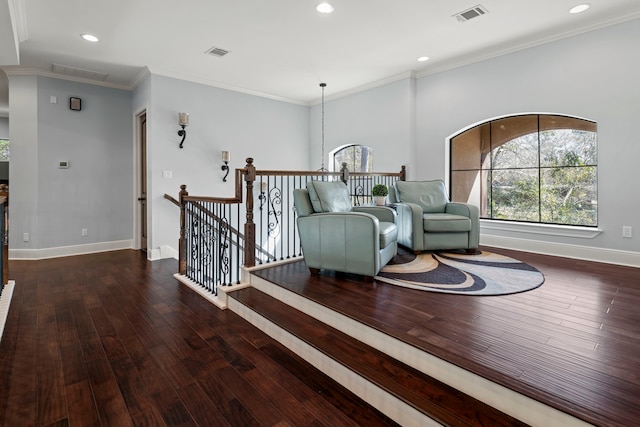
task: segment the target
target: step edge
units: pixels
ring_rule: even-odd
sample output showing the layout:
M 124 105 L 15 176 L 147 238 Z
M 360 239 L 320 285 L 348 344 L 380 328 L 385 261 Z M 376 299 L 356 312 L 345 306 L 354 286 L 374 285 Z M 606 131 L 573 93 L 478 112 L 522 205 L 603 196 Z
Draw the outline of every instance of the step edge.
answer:
M 588 427 L 592 425 L 580 419 L 492 381 L 433 355 L 366 325 L 361 324 L 348 316 L 335 312 L 321 304 L 314 302 L 258 276 L 251 274 L 250 279 L 251 286 L 348 335 L 378 350 L 388 354 L 394 358 L 488 405 L 529 425 L 536 426 L 561 425 L 565 427 Z
M 228 302 L 228 309 L 239 315 L 256 327 L 301 357 L 360 398 L 380 411 L 396 422 L 403 425 L 443 426 L 422 412 L 352 371 L 321 351 L 280 327 L 268 319 L 257 313 L 239 301 L 231 297 Z

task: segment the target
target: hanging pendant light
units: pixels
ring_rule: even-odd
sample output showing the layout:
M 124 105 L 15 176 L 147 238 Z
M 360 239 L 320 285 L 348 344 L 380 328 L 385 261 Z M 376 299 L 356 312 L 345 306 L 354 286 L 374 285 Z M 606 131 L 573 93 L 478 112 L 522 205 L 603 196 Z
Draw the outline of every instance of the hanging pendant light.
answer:
M 324 164 L 325 156 L 325 131 L 324 127 L 325 123 L 324 98 L 325 87 L 328 85 L 325 83 L 321 83 L 318 85 L 322 88 L 321 109 L 321 167 L 318 171 L 327 171 Z

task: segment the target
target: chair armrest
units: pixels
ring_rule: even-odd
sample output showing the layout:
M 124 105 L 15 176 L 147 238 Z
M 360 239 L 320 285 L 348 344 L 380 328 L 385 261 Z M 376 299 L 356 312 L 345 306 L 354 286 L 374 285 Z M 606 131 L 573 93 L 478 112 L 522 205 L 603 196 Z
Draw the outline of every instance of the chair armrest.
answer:
M 375 216 L 366 213 L 354 212 L 347 212 L 343 213 L 318 213 L 305 217 L 299 217 L 297 221 L 300 240 L 305 260 L 308 267 L 319 268 L 325 268 L 338 271 L 345 271 L 368 276 L 375 276 L 381 267 L 380 258 L 379 221 Z
M 479 222 L 479 208 L 475 205 L 463 203 L 451 202 L 446 205 L 445 211 L 447 213 L 469 217 L 471 221 L 471 230 L 469 234 L 469 248 L 478 248 L 479 244 L 479 233 L 480 229 Z
M 479 215 L 479 211 L 477 207 L 473 205 L 464 203 L 455 202 L 451 202 L 446 204 L 445 211 L 446 213 L 464 216 L 469 218 L 478 217 Z
M 419 251 L 424 250 L 424 238 L 423 215 L 423 211 L 421 207 L 416 204 L 404 202 L 394 203 L 398 217 L 397 221 L 398 229 L 398 243 L 415 251 Z
M 390 207 L 380 206 L 358 206 L 353 208 L 352 212 L 358 212 L 370 214 L 378 218 L 378 220 L 384 222 L 388 222 L 396 224 L 397 220 L 397 215 L 396 210 Z

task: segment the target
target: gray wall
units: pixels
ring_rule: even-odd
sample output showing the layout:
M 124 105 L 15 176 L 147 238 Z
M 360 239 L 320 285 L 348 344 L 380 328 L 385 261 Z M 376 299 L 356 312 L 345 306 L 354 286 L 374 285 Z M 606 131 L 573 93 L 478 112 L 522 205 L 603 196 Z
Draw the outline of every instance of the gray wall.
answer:
M 245 167 L 247 157 L 253 157 L 255 166 L 259 169 L 277 169 L 298 170 L 307 168 L 309 115 L 307 106 L 296 105 L 156 75 L 152 75 L 145 84 L 135 90 L 136 108 L 141 108 L 146 99 L 148 116 L 148 198 L 151 229 L 148 247 L 154 249 L 169 246 L 177 250 L 178 231 L 178 209 L 163 197 L 165 193 L 177 197 L 180 185 L 185 183 L 191 195 L 230 197 L 234 195 L 233 169 Z M 177 117 L 178 112 L 189 112 L 190 120 L 183 149 L 179 148 L 180 137 L 176 134 L 179 129 Z M 226 183 L 222 181 L 221 150 L 230 151 L 231 158 L 230 165 L 232 170 Z M 163 171 L 171 171 L 172 179 L 163 178 Z
M 415 80 L 408 78 L 349 96 L 325 102 L 325 164 L 328 164 L 328 156 L 330 151 L 347 144 L 359 144 L 373 147 L 374 171 L 397 172 L 403 164 L 409 166 L 415 146 L 414 127 Z M 312 170 L 319 169 L 321 164 L 321 146 L 322 124 L 321 105 L 315 105 L 311 108 L 309 132 L 310 146 L 309 168 Z M 330 81 L 325 89 L 325 96 L 330 97 Z
M 15 76 L 10 79 L 11 136 L 12 154 L 10 177 L 11 185 L 11 249 L 36 249 L 127 240 L 132 238 L 132 180 L 133 172 L 131 141 L 131 92 L 42 77 Z M 68 100 L 70 96 L 82 97 L 82 111 L 69 111 Z M 69 169 L 58 169 L 59 161 L 69 161 Z M 30 233 L 30 242 L 23 242 L 23 233 Z M 88 230 L 88 236 L 80 235 L 83 228 Z M 57 97 L 57 103 L 51 103 L 51 96 Z
M 0 139 L 10 138 L 9 137 L 9 121 L 8 117 L 0 117 Z
M 549 235 L 542 236 L 494 231 L 488 232 L 527 239 L 542 239 L 546 241 L 633 251 L 639 251 L 638 237 L 623 240 L 620 227 L 627 225 L 633 226 L 636 235 L 640 235 L 640 195 L 629 186 L 637 181 L 637 164 L 640 159 L 637 124 L 640 117 L 640 87 L 637 83 L 640 58 L 637 42 L 640 38 L 640 19 L 599 30 L 419 79 L 417 83 L 417 156 L 421 166 L 416 172 L 418 178 L 445 178 L 445 139 L 472 124 L 492 118 L 515 113 L 546 112 L 580 116 L 597 122 L 599 155 L 598 181 L 599 227 L 604 231 L 594 239 L 563 238 Z
M 320 168 L 321 106 L 300 106 L 151 74 L 132 92 L 32 76 L 11 76 L 10 83 L 12 166 L 11 248 L 44 248 L 133 238 L 136 154 L 132 140 L 134 115 L 147 109 L 150 248 L 176 247 L 178 211 L 162 196 L 167 193 L 177 196 L 180 184 L 187 184 L 190 194 L 232 196 L 233 182 L 222 183 L 220 150 L 230 150 L 232 169 L 244 166 L 246 157 L 253 156 L 258 169 L 316 169 Z M 489 230 L 496 235 L 556 243 L 638 252 L 638 238 L 622 239 L 621 225 L 632 225 L 637 236 L 640 231 L 640 197 L 629 189 L 640 152 L 635 125 L 640 114 L 640 87 L 635 83 L 640 57 L 633 40 L 640 40 L 640 19 L 444 72 L 419 78 L 409 77 L 355 94 L 325 102 L 325 154 L 342 145 L 355 143 L 373 146 L 375 170 L 394 171 L 406 163 L 410 179 L 446 178 L 445 139 L 473 123 L 508 114 L 546 112 L 580 116 L 599 122 L 599 225 L 603 233 L 592 239 Z M 177 114 L 182 110 L 192 115 L 184 150 L 178 149 Z M 68 96 L 83 97 L 83 112 L 68 111 Z M 59 160 L 70 160 L 71 168 L 64 171 L 56 167 Z M 31 243 L 22 242 L 22 233 L 31 233 Z M 90 229 L 87 237 L 80 236 L 81 227 Z M 331 99 L 331 82 L 327 82 L 326 96 Z M 171 171 L 173 178 L 163 178 L 163 171 Z M 58 96 L 58 104 L 51 104 L 50 96 Z

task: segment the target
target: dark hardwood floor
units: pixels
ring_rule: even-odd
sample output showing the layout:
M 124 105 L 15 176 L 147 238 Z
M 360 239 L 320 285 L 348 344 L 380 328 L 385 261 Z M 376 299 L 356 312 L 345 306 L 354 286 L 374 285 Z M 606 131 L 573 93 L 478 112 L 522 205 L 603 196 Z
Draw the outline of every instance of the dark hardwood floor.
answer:
M 376 282 L 368 283 L 357 277 L 323 271 L 320 276 L 311 276 L 301 261 L 260 271 L 257 275 L 297 293 L 473 372 L 595 425 L 606 426 L 637 426 L 640 422 L 640 269 L 490 248 L 484 249 L 508 255 L 537 267 L 545 276 L 545 282 L 541 287 L 525 293 L 493 297 L 483 297 L 441 294 L 408 289 Z
M 16 287 L 0 348 L 0 426 L 74 426 L 271 425 L 284 426 L 393 425 L 393 422 L 230 311 L 221 311 L 175 280 L 176 260 L 148 261 L 137 251 L 114 252 L 38 261 L 11 261 L 10 268 Z M 533 264 L 546 275 L 542 287 L 522 294 L 496 297 L 472 297 L 421 292 L 329 273 L 313 278 L 300 262 L 265 270 L 261 274 L 286 284 L 296 291 L 468 369 L 599 426 L 634 426 L 640 418 L 640 269 L 487 248 Z
M 357 426 L 395 425 L 390 420 L 229 310 L 221 311 L 171 277 L 177 270 L 177 260 L 148 261 L 136 250 L 105 253 L 39 261 L 11 261 L 11 277 L 16 284 L 4 334 L 0 343 L 0 425 L 9 427 L 44 426 Z

